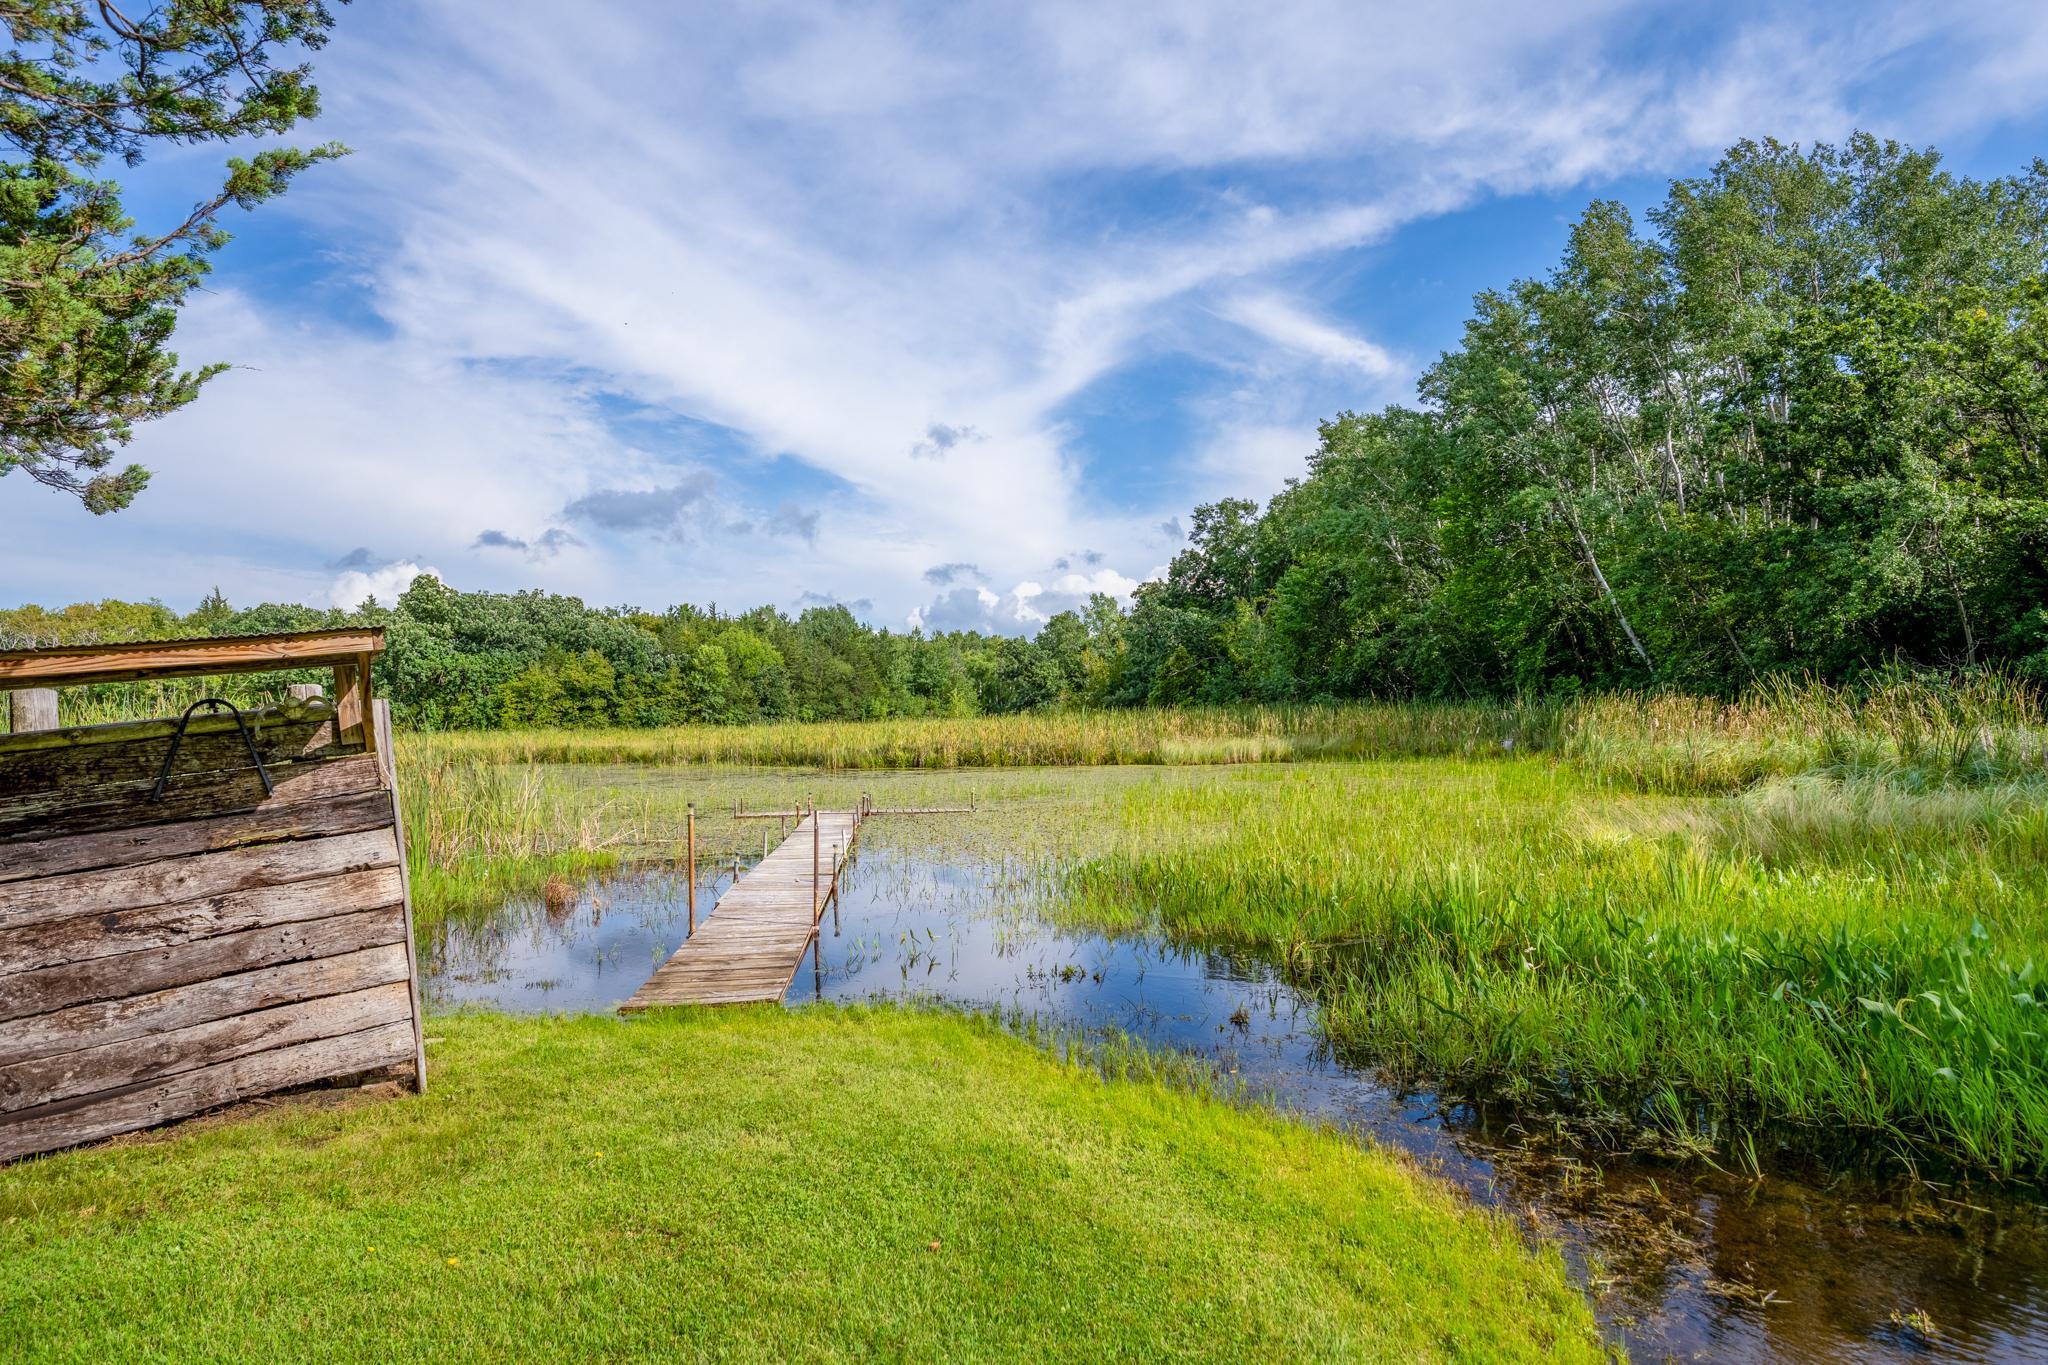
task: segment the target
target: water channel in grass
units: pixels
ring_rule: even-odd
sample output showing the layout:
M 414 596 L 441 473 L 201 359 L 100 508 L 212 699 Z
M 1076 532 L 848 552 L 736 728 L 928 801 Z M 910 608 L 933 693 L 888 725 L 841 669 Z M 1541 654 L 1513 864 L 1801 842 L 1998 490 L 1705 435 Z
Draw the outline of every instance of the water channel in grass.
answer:
M 870 822 L 813 951 L 796 970 L 785 1005 L 883 998 L 937 1002 L 1076 1032 L 1116 1030 L 1151 1044 L 1199 1054 L 1278 1107 L 1400 1149 L 1563 1249 L 1610 1334 L 1639 1359 L 2048 1359 L 2048 1218 L 2036 1201 L 1980 1186 L 1787 1169 L 1746 1179 L 1704 1162 L 1587 1153 L 1559 1134 L 1556 1125 L 1390 1084 L 1368 1067 L 1345 1065 L 1317 1028 L 1315 1006 L 1264 961 L 1145 937 L 1112 938 L 1064 927 L 1046 912 L 1044 871 L 917 832 L 934 821 Z M 684 941 L 687 881 L 674 868 L 656 865 L 437 925 L 423 945 L 429 1007 L 588 1011 L 616 1008 Z M 748 858 L 699 867 L 698 907 L 705 914 Z

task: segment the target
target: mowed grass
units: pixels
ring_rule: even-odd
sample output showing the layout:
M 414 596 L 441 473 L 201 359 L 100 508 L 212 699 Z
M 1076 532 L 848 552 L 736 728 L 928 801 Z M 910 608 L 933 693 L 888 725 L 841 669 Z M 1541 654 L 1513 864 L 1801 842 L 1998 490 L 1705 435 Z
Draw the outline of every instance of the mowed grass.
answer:
M 895 1358 L 1594 1358 L 1600 1353 L 1589 1311 L 1554 1254 L 1529 1251 L 1504 1219 L 1480 1213 L 1400 1161 L 1329 1134 L 1154 1082 L 1103 1079 L 974 1019 L 887 1009 L 683 1013 L 639 1019 L 437 1017 L 427 1095 L 321 1110 L 287 1109 L 31 1161 L 0 1172 L 0 1314 L 10 1359 Z
M 1326 1031 L 1349 1054 L 1415 1076 L 1710 1142 L 1740 1159 L 1777 1138 L 1828 1151 L 1854 1140 L 1910 1158 L 1938 1155 L 1974 1168 L 2037 1179 L 2048 1174 L 2048 807 L 2040 782 L 1920 789 L 1882 778 L 1806 775 L 1721 798 L 1659 797 L 1596 782 L 1555 761 L 1408 761 L 1242 770 L 1205 784 L 1158 784 L 1125 792 L 1114 846 L 1079 867 L 1072 913 L 1099 925 L 1251 947 L 1288 964 L 1319 991 Z

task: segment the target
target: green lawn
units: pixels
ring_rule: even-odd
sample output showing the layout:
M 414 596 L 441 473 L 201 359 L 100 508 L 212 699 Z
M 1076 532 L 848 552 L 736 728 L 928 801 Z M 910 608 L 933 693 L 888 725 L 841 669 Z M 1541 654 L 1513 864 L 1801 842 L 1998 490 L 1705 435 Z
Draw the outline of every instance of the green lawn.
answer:
M 978 1021 L 910 1010 L 771 1009 L 633 1019 L 453 1017 L 432 1020 L 428 1095 L 324 1109 L 287 1109 L 28 1162 L 0 1172 L 0 1349 L 10 1358 L 137 1358 L 816 1357 L 1598 1357 L 1592 1317 L 1554 1254 L 1530 1254 L 1506 1222 L 1478 1213 L 1400 1161 L 1315 1130 L 1152 1082 L 1105 1081 Z

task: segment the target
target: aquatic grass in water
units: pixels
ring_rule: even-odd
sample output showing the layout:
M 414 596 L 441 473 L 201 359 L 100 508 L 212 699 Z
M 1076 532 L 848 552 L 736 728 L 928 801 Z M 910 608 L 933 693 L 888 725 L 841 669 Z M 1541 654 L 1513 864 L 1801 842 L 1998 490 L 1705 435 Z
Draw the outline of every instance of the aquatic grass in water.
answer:
M 963 806 L 981 798 L 982 817 L 911 823 L 907 829 L 977 840 L 994 857 L 1030 863 L 1043 875 L 1054 857 L 1068 858 L 1093 849 L 1074 840 L 1108 828 L 1090 817 L 1098 797 L 1075 803 L 1073 772 L 1033 770 L 976 771 L 824 772 L 697 765 L 667 768 L 644 765 L 531 765 L 483 761 L 437 736 L 398 736 L 400 781 L 417 922 L 428 927 L 449 916 L 493 910 L 511 896 L 539 895 L 552 876 L 576 880 L 630 863 L 672 864 L 685 858 L 688 806 L 696 802 L 699 868 L 759 854 L 782 837 L 783 827 L 772 821 L 732 819 L 733 801 L 750 811 L 789 810 L 811 800 L 828 809 L 851 809 L 867 794 L 883 807 Z M 1124 789 L 1158 770 L 1088 770 L 1090 786 Z
M 508 895 L 540 890 L 553 877 L 575 877 L 615 867 L 628 852 L 649 846 L 656 828 L 647 808 L 564 780 L 542 770 L 481 763 L 422 750 L 408 738 L 401 741 L 397 767 L 416 919 L 428 925 L 457 909 L 498 904 Z
M 2048 1170 L 2048 993 L 2040 907 L 2048 898 L 2048 840 L 2038 791 L 1908 794 L 1873 783 L 1798 786 L 1719 803 L 1608 793 L 1549 763 L 1409 762 L 1242 772 L 1208 785 L 1136 790 L 1124 802 L 1122 840 L 1077 870 L 1077 913 L 1108 928 L 1155 925 L 1197 941 L 1242 943 L 1278 957 L 1317 986 L 1334 1042 L 1403 1073 L 1446 1078 L 1477 1089 L 1717 1138 L 1729 1123 L 1799 1129 L 1814 1143 L 1854 1134 L 1907 1156 L 1941 1152 L 1975 1168 L 2039 1178 Z

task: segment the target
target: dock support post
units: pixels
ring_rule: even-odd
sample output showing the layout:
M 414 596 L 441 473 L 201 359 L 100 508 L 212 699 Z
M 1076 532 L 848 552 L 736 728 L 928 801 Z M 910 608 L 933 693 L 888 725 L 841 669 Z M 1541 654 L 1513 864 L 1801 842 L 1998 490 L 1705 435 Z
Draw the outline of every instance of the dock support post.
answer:
M 821 843 L 820 824 L 813 809 L 812 817 L 813 829 L 813 877 L 814 923 L 818 919 L 822 909 L 819 886 Z
M 688 934 L 694 936 L 696 894 L 696 867 L 695 802 L 690 802 L 687 809 L 688 843 Z

